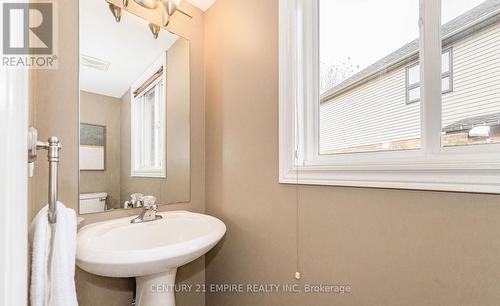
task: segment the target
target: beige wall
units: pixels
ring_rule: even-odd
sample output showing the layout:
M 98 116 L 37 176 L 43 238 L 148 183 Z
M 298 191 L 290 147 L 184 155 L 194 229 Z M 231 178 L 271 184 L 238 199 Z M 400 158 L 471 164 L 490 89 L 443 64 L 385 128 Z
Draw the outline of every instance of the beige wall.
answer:
M 90 124 L 102 125 L 106 127 L 105 152 L 105 171 L 80 171 L 80 182 L 79 189 L 81 193 L 106 192 L 108 195 L 106 202 L 109 208 L 120 208 L 120 117 L 116 115 L 120 113 L 121 103 L 120 99 L 88 92 L 80 91 L 80 122 Z
M 229 227 L 223 242 L 207 257 L 207 283 L 272 282 L 293 283 L 296 257 L 295 216 L 296 187 L 278 184 L 278 0 L 218 0 L 206 16 L 205 34 L 203 28 L 203 15 L 197 9 L 187 9 L 195 16 L 190 22 L 173 24 L 173 30 L 191 39 L 191 202 L 183 204 L 165 206 L 161 209 L 187 209 L 203 213 L 205 178 L 207 183 L 207 212 L 220 217 Z M 228 305 L 356 305 L 496 305 L 500 297 L 500 197 L 491 195 L 312 186 L 298 188 L 299 205 L 301 283 L 346 283 L 352 286 L 354 292 L 345 296 L 276 294 L 272 295 L 206 294 L 207 305 L 221 306 Z M 60 199 L 70 207 L 78 209 L 78 40 L 76 35 L 78 3 L 73 0 L 59 2 L 60 69 L 52 71 L 34 71 L 33 76 L 33 122 L 39 129 L 42 139 L 52 135 L 60 136 L 64 146 L 61 164 Z M 126 305 L 132 295 L 133 281 L 97 277 L 78 270 L 77 283 L 80 305 Z M 38 163 L 35 177 L 31 181 L 30 218 L 46 203 L 47 172 L 44 163 Z M 178 280 L 195 283 L 204 281 L 204 259 L 179 270 Z M 137 213 L 131 210 L 85 216 L 88 223 Z M 204 295 L 178 295 L 178 305 L 204 305 Z M 207 173 L 205 177 L 205 152 L 204 55 L 206 59 L 206 101 Z
M 33 72 L 31 94 L 33 123 L 38 129 L 42 139 L 52 135 L 59 136 L 64 147 L 61 153 L 60 174 L 60 190 L 59 199 L 69 207 L 78 210 L 78 100 L 78 17 L 78 0 L 58 1 L 59 17 L 59 68 L 55 70 L 38 70 Z M 191 74 L 190 78 L 191 92 L 191 202 L 162 206 L 160 210 L 169 210 L 182 209 L 199 212 L 204 212 L 204 195 L 205 165 L 204 148 L 205 144 L 204 125 L 204 67 L 203 63 L 204 51 L 204 16 L 201 11 L 185 3 L 183 8 L 194 16 L 191 20 L 179 14 L 172 19 L 171 30 L 190 40 L 191 51 L 190 56 Z M 132 295 L 133 280 L 122 280 L 92 276 L 78 269 L 77 276 L 77 289 L 80 306 L 127 305 Z M 35 177 L 30 182 L 30 220 L 47 201 L 47 165 L 43 162 L 37 162 Z M 177 280 L 182 282 L 197 283 L 204 283 L 204 257 L 178 270 Z M 101 214 L 85 215 L 85 224 L 103 220 L 137 214 L 137 210 L 110 212 Z M 204 305 L 204 294 L 177 294 L 178 305 Z
M 304 186 L 298 189 L 299 206 L 301 283 L 351 284 L 353 292 L 347 295 L 309 294 L 298 295 L 290 294 L 206 294 L 208 306 L 299 305 L 386 305 L 497 305 L 500 297 L 500 196 L 437 192 Z M 218 0 L 205 16 L 206 68 L 207 213 L 216 215 L 226 223 L 228 230 L 223 243 L 207 256 L 206 283 L 244 283 L 249 282 L 294 283 L 296 254 L 295 225 L 296 211 L 296 187 L 278 184 L 278 0 Z
M 157 197 L 159 203 L 165 204 L 189 201 L 190 193 L 190 140 L 190 90 L 189 66 L 190 44 L 186 39 L 180 38 L 170 47 L 167 53 L 166 86 L 166 99 L 167 103 L 166 118 L 167 147 L 166 151 L 167 167 L 167 178 L 149 178 L 131 177 L 131 152 L 130 148 L 131 138 L 130 128 L 131 116 L 131 96 L 129 90 L 122 98 L 122 108 L 121 119 L 122 123 L 121 144 L 121 196 L 122 202 L 130 198 L 131 194 L 139 192 Z

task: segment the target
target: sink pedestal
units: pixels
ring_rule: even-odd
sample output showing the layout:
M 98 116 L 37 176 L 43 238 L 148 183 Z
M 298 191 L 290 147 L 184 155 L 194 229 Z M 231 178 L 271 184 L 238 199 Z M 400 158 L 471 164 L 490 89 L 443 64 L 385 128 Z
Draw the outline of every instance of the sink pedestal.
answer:
M 175 306 L 175 278 L 177 269 L 172 269 L 158 274 L 136 277 L 136 306 Z

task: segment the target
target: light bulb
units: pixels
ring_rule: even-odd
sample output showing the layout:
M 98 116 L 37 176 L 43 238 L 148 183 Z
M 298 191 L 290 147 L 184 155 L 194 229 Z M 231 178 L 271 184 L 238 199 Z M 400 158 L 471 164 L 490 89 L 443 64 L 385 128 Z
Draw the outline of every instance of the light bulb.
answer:
M 165 8 L 168 15 L 171 16 L 174 14 L 182 0 L 166 0 L 168 1 L 164 1 L 163 4 Z
M 110 3 L 109 6 L 109 8 L 111 12 L 115 18 L 116 22 L 120 22 L 121 18 L 123 12 L 121 8 L 115 5 Z
M 159 5 L 159 1 L 157 0 L 134 0 L 135 2 L 143 7 L 150 9 L 156 9 Z

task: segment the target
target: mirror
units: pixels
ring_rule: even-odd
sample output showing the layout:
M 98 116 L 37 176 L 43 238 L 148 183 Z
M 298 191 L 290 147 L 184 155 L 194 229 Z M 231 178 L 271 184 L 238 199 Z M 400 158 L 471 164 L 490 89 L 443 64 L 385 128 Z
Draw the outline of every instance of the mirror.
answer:
M 190 201 L 190 99 L 189 42 L 185 39 L 162 29 L 155 40 L 148 27 L 148 22 L 131 14 L 124 15 L 118 24 L 109 11 L 107 2 L 102 0 L 80 0 L 80 7 L 80 146 L 79 150 L 80 178 L 79 185 L 80 201 L 79 214 L 94 213 L 142 206 L 137 194 L 156 196 L 158 205 Z

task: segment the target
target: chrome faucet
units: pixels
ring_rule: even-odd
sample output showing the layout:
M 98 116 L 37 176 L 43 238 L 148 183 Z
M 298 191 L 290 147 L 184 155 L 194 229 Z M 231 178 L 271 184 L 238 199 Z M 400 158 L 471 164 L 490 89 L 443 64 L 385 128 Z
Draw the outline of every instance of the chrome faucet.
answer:
M 152 196 L 143 196 L 141 199 L 143 205 L 143 209 L 140 215 L 137 217 L 131 220 L 131 223 L 139 223 L 152 221 L 157 220 L 162 218 L 162 216 L 157 214 L 158 207 L 156 203 L 156 197 Z

